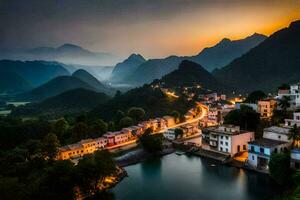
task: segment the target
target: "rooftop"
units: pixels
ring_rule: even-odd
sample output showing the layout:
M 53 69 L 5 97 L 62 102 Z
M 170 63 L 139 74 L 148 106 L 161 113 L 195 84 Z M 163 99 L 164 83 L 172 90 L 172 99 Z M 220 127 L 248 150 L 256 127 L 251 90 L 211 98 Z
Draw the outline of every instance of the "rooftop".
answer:
M 283 127 L 273 126 L 271 127 L 265 128 L 264 131 L 272 132 L 274 133 L 283 134 L 287 135 L 290 134 L 290 128 L 286 127 Z
M 279 145 L 287 143 L 287 142 L 275 140 L 263 138 L 260 139 L 258 139 L 247 143 L 250 144 L 255 145 L 263 147 L 275 147 Z
M 240 130 L 238 126 L 231 125 L 227 124 L 229 125 L 224 125 L 211 127 L 207 128 L 207 130 L 212 132 L 217 133 L 229 135 L 237 135 L 247 133 L 252 131 L 242 130 Z M 225 132 L 225 128 L 229 130 L 227 130 Z

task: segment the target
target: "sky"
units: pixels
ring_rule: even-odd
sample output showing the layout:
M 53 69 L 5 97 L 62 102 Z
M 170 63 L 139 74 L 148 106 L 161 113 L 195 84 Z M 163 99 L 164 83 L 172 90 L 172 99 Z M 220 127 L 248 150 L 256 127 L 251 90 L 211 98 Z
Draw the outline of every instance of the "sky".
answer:
M 281 28 L 288 26 L 290 22 L 300 18 L 300 0 L 0 0 L 0 49 L 32 48 L 42 46 L 56 47 L 66 43 L 74 43 L 92 51 L 107 52 L 120 56 L 126 56 L 132 53 L 139 53 L 148 58 L 156 58 L 171 55 L 193 55 L 198 53 L 205 47 L 213 45 L 223 38 L 238 39 L 251 35 L 255 32 L 269 35 Z

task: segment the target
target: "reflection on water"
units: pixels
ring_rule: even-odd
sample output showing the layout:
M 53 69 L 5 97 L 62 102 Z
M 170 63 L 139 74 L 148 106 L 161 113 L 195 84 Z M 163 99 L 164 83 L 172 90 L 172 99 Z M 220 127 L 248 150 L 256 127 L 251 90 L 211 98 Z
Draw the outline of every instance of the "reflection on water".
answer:
M 225 200 L 229 199 L 236 200 L 263 200 L 272 197 L 277 190 L 270 180 L 267 176 L 251 172 L 247 172 L 243 170 L 217 164 L 213 161 L 197 157 L 177 156 L 175 153 L 161 158 L 153 158 L 146 161 L 132 166 L 126 167 L 129 177 L 125 179 L 115 187 L 112 191 L 115 195 L 115 199 L 128 200 L 162 200 L 174 199 L 193 200 Z

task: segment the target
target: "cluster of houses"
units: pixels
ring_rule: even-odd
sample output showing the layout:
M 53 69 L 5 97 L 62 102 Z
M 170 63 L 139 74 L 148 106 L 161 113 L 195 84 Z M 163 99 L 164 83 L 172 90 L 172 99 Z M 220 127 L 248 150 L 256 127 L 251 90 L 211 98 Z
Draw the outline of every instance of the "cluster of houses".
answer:
M 289 137 L 291 133 L 290 131 L 291 127 L 295 124 L 300 126 L 300 113 L 294 113 L 294 119 L 286 119 L 286 124 L 282 127 L 276 126 L 272 126 L 264 129 L 263 137 L 259 139 L 255 139 L 254 132 L 244 130 L 240 130 L 240 126 L 228 125 L 221 125 L 207 128 L 202 130 L 202 146 L 207 145 L 210 151 L 221 153 L 230 157 L 238 156 L 245 152 L 248 152 L 248 156 L 245 164 L 250 168 L 264 171 L 268 171 L 268 166 L 271 156 L 271 154 L 275 153 L 286 152 L 291 149 L 292 141 Z M 291 152 L 291 166 L 297 169 L 300 169 L 300 149 L 293 149 Z
M 191 136 L 200 135 L 201 133 L 201 129 L 199 129 L 199 125 L 198 122 L 194 122 L 196 123 L 191 123 L 184 125 L 181 126 L 177 128 L 173 128 L 169 129 L 164 132 L 164 137 L 171 141 L 174 140 L 182 138 L 186 138 Z M 176 130 L 177 129 L 181 129 L 182 131 L 182 135 L 177 135 Z
M 175 118 L 171 116 L 165 116 L 161 118 L 151 119 L 140 123 L 136 126 L 132 126 L 124 128 L 120 131 L 113 132 L 109 132 L 105 134 L 101 137 L 93 139 L 88 139 L 82 140 L 74 144 L 67 145 L 59 148 L 58 159 L 64 160 L 67 159 L 72 159 L 81 157 L 84 155 L 92 153 L 99 149 L 112 148 L 117 147 L 124 144 L 132 141 L 134 142 L 137 138 L 139 136 L 144 133 L 145 129 L 151 128 L 155 132 L 157 132 L 173 126 L 175 125 Z
M 250 142 L 249 141 L 248 154 L 248 163 L 250 167 L 261 170 L 268 170 L 268 165 L 270 158 L 271 154 L 275 153 L 286 152 L 292 148 L 292 144 L 293 142 L 290 136 L 291 132 L 291 129 L 295 124 L 298 128 L 300 124 L 300 112 L 293 112 L 293 119 L 285 119 L 285 123 L 283 127 L 274 126 L 264 129 L 263 138 Z M 300 169 L 300 148 L 296 148 L 291 150 L 291 167 L 296 169 Z M 293 141 L 298 145 L 299 141 Z

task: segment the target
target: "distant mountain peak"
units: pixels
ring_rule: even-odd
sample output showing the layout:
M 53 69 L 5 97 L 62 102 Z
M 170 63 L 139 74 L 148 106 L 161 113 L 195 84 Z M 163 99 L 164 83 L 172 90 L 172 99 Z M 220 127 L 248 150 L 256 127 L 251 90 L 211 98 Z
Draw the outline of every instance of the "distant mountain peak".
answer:
M 77 45 L 69 43 L 66 43 L 62 45 L 57 48 L 58 49 L 81 49 L 82 51 L 83 48 Z
M 253 39 L 251 38 L 256 39 L 266 39 L 267 37 L 268 36 L 258 33 L 255 32 L 255 33 L 250 36 L 249 36 L 244 39 Z
M 132 54 L 126 59 L 127 61 L 132 60 L 138 60 L 145 61 L 145 58 L 140 54 L 136 54 L 134 53 Z
M 218 43 L 227 43 L 232 41 L 232 40 L 228 38 L 224 38 Z
M 300 27 L 300 20 L 296 20 L 298 21 L 294 21 L 290 23 L 289 28 L 298 27 Z

